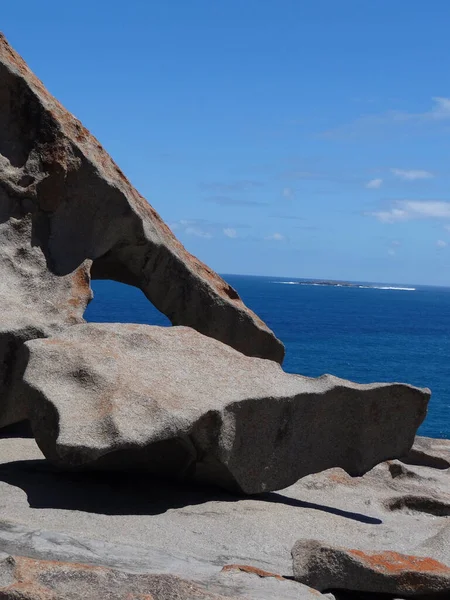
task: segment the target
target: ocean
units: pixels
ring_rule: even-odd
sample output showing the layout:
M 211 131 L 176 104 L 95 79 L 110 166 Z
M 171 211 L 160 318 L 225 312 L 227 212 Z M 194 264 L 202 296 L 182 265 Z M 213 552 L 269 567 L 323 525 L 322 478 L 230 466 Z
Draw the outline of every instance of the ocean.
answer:
M 431 388 L 432 393 L 428 416 L 418 432 L 422 435 L 438 438 L 450 438 L 450 288 L 377 284 L 360 282 L 360 287 L 340 287 L 296 284 L 307 280 L 291 278 L 225 275 L 225 279 L 238 291 L 244 302 L 266 322 L 286 346 L 286 356 L 283 366 L 286 371 L 314 377 L 327 373 L 362 383 L 392 381 L 403 382 Z M 170 326 L 168 319 L 153 307 L 140 290 L 111 281 L 93 281 L 94 298 L 85 314 L 86 321 L 96 322 L 129 322 Z

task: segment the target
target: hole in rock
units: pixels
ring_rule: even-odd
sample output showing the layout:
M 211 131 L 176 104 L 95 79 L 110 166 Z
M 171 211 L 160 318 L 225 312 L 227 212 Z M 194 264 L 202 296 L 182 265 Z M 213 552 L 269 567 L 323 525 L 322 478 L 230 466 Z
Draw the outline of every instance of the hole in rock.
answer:
M 127 323 L 146 324 L 164 326 L 170 326 L 171 324 L 167 317 L 155 308 L 154 306 L 138 288 L 125 284 L 109 280 L 96 280 L 91 283 L 94 296 L 93 300 L 89 304 L 85 312 L 84 317 L 88 322 Z

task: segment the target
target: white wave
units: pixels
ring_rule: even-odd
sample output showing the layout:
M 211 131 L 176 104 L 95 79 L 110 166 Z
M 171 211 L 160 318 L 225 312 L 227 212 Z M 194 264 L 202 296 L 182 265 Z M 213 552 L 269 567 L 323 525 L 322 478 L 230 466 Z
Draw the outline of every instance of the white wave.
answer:
M 339 283 L 333 283 L 327 284 L 315 282 L 284 281 L 275 281 L 271 283 L 290 285 L 304 285 L 308 286 L 331 287 L 342 287 L 362 289 L 394 290 L 403 291 L 416 291 L 416 288 L 412 287 L 383 286 L 367 285 L 359 285 L 357 284 L 347 285 Z
M 369 286 L 373 288 L 374 289 L 387 290 L 391 290 L 410 291 L 416 291 L 416 288 L 404 287 L 383 286 Z

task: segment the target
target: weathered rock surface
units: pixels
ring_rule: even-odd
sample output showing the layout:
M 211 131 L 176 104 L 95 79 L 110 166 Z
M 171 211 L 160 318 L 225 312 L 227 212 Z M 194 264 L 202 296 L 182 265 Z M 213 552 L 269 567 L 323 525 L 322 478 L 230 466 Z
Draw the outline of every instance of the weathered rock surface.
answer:
M 0 559 L 0 595 L 3 600 L 231 600 L 239 598 L 258 600 L 258 584 L 253 580 L 255 590 L 250 590 L 250 595 L 245 594 L 249 585 L 240 578 L 229 586 L 238 588 L 238 596 L 224 595 L 209 591 L 203 585 L 168 574 L 136 574 L 102 567 L 76 563 L 40 560 L 30 558 L 3 555 Z M 296 588 L 296 600 L 316 600 L 324 597 L 315 591 L 304 586 L 287 585 L 292 589 Z M 283 594 L 283 586 L 279 584 L 272 591 Z M 210 585 L 214 588 L 221 587 L 217 582 Z
M 396 460 L 380 464 L 361 478 L 352 478 L 339 468 L 308 476 L 281 492 L 249 497 L 234 496 L 217 488 L 166 481 L 129 473 L 62 472 L 45 461 L 33 439 L 0 439 L 0 548 L 12 555 L 106 566 L 135 573 L 166 574 L 197 581 L 212 593 L 268 600 L 299 600 L 300 583 L 255 575 L 245 572 L 221 570 L 228 565 L 246 565 L 285 577 L 293 576 L 291 550 L 298 539 L 316 539 L 323 544 L 357 549 L 367 553 L 390 551 L 429 558 L 450 565 L 450 517 L 423 512 L 419 508 L 391 511 L 387 501 L 406 496 L 429 497 L 433 502 L 450 502 L 450 469 L 404 465 Z M 434 440 L 437 448 L 450 450 L 450 440 Z M 344 592 L 334 594 L 337 600 L 361 598 Z M 404 469 L 399 475 L 392 465 Z M 373 599 L 361 592 L 363 600 Z
M 15 213 L 15 207 L 9 206 L 1 184 L 3 158 L 0 153 L 0 354 L 0 427 L 23 419 L 21 407 L 9 405 L 6 396 L 14 376 L 14 368 L 18 349 L 25 340 L 44 337 L 58 332 L 70 325 L 83 322 L 83 313 L 91 296 L 88 269 L 83 265 L 67 276 L 57 276 L 49 270 L 42 251 L 33 241 L 33 225 L 30 217 L 16 218 L 7 216 Z M 2 83 L 0 76 L 0 91 Z
M 341 467 L 353 475 L 361 475 L 384 459 L 404 455 L 412 445 L 415 432 L 425 416 L 429 392 L 401 384 L 359 385 L 329 376 L 313 379 L 285 373 L 277 363 L 245 356 L 224 344 L 184 327 L 161 328 L 142 325 L 86 324 L 71 327 L 57 337 L 26 342 L 20 361 L 27 365 L 23 378 L 24 385 L 14 395 L 19 406 L 28 405 L 34 435 L 45 456 L 63 467 L 88 466 L 99 469 L 140 467 L 159 474 L 210 482 L 249 494 L 284 488 L 306 475 L 335 466 Z
M 43 561 L 22 557 L 6 556 L 0 562 L 0 595 L 2 599 L 9 600 L 130 600 L 225 600 L 224 596 L 211 593 L 194 583 L 169 575 L 137 575 L 104 568 L 80 564 L 51 561 Z
M 13 313 L 24 315 L 31 304 L 39 315 L 38 325 L 55 321 L 60 324 L 80 319 L 91 294 L 84 274 L 89 270 L 93 278 L 112 279 L 140 287 L 152 303 L 175 324 L 190 326 L 247 354 L 282 362 L 285 348 L 265 324 L 243 304 L 237 293 L 215 273 L 185 250 L 154 210 L 133 187 L 98 142 L 75 117 L 68 112 L 54 99 L 0 33 L 0 301 L 2 309 L 2 321 L 9 327 L 11 315 L 5 315 L 5 307 L 10 305 Z
M 426 466 L 444 470 L 450 468 L 450 453 L 448 445 L 448 440 L 442 440 L 423 437 L 418 437 L 415 441 L 414 445 L 406 456 L 401 458 L 402 462 L 409 465 Z
M 327 545 L 315 540 L 299 540 L 292 549 L 294 579 L 321 591 L 336 589 L 351 590 L 366 592 L 404 595 L 410 597 L 437 594 L 450 593 L 450 567 L 429 557 L 412 556 L 390 551 L 376 552 L 366 552 L 356 549 Z

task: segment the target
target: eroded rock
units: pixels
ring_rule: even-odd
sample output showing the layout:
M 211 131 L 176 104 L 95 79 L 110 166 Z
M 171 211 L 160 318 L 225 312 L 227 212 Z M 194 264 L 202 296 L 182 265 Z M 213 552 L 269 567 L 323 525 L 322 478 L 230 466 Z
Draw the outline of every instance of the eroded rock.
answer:
M 74 326 L 52 339 L 27 341 L 21 359 L 26 366 L 23 386 L 16 389 L 15 402 L 27 405 L 35 437 L 46 457 L 65 467 L 88 466 L 95 468 L 144 468 L 156 473 L 205 481 L 250 494 L 284 488 L 308 474 L 339 465 L 353 475 L 361 475 L 381 461 L 405 454 L 413 442 L 415 431 L 425 416 L 429 392 L 401 384 L 360 385 L 330 376 L 315 379 L 284 373 L 276 362 L 248 357 L 217 341 L 184 327 L 164 328 L 141 325 L 87 324 Z
M 408 454 L 400 459 L 405 464 L 429 467 L 444 470 L 450 468 L 450 450 L 448 446 L 448 440 L 443 440 L 417 436 L 413 446 Z
M 36 560 L 30 558 L 7 556 L 0 561 L 0 596 L 5 600 L 117 600 L 234 600 L 231 596 L 224 596 L 209 592 L 203 587 L 193 582 L 170 575 L 139 575 L 106 568 L 81 564 L 52 561 Z
M 23 342 L 30 339 L 46 337 L 59 332 L 65 327 L 84 322 L 83 313 L 91 297 L 88 264 L 83 264 L 68 275 L 58 276 L 49 270 L 43 251 L 34 241 L 35 233 L 33 229 L 36 225 L 30 215 L 19 218 L 17 208 L 12 202 L 8 209 L 8 200 L 1 185 L 1 171 L 2 161 L 0 156 L 0 348 L 0 427 L 23 420 L 22 407 L 8 402 L 6 397 L 15 374 L 17 351 Z M 0 78 L 0 90 L 3 85 Z
M 412 556 L 389 551 L 371 552 L 328 545 L 314 540 L 300 540 L 295 545 L 292 551 L 294 576 L 296 580 L 321 591 L 336 589 L 365 592 L 390 594 L 411 597 L 418 597 L 426 595 L 450 593 L 450 567 L 430 557 Z
M 134 188 L 98 142 L 77 119 L 52 97 L 0 33 L 0 281 L 7 287 L 18 311 L 25 312 L 28 300 L 40 305 L 45 323 L 56 316 L 59 323 L 65 323 L 68 311 L 76 314 L 73 318 L 80 319 L 89 297 L 89 286 L 85 286 L 80 297 L 79 286 L 72 287 L 87 267 L 94 278 L 112 279 L 139 287 L 154 305 L 176 325 L 186 325 L 232 346 L 245 354 L 282 362 L 285 348 L 265 324 L 244 305 L 236 291 L 214 272 L 185 250 L 154 210 Z M 21 230 L 19 245 L 13 241 L 17 228 Z

